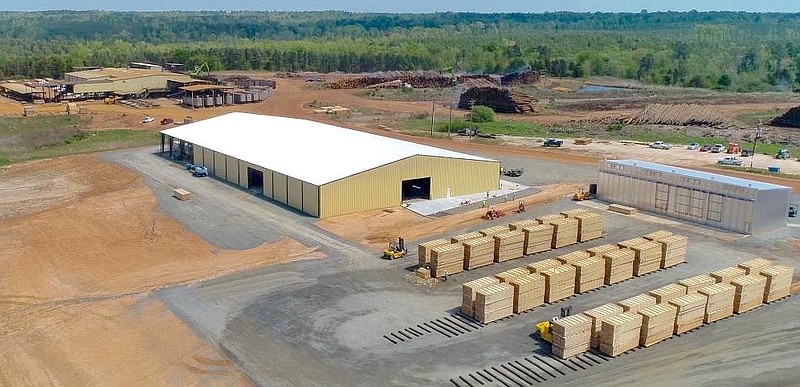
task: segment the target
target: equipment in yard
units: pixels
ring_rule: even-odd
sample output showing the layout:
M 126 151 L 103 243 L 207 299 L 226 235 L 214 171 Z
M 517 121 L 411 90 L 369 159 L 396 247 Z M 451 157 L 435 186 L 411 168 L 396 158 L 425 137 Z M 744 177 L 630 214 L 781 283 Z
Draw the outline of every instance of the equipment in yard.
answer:
M 501 169 L 501 171 L 502 175 L 510 177 L 517 177 L 521 176 L 524 172 L 524 168 L 511 168 L 509 169 Z
M 800 207 L 796 204 L 792 204 L 794 205 L 790 205 L 788 215 L 788 217 L 797 217 L 798 211 L 798 207 Z
M 116 96 L 112 96 L 114 97 L 108 97 L 104 98 L 104 103 L 107 104 L 115 104 L 119 101 L 122 100 L 122 97 Z
M 517 213 L 524 213 L 526 210 L 525 206 L 524 201 L 520 201 L 518 206 Z
M 173 123 L 175 121 L 171 118 L 165 118 L 161 120 L 160 124 L 163 125 L 168 125 Z
M 582 201 L 591 199 L 592 196 L 590 192 L 582 188 L 575 192 L 573 196 L 573 200 L 578 201 Z
M 548 147 L 560 147 L 563 145 L 563 141 L 554 139 L 553 138 L 549 138 L 544 141 L 543 146 Z
M 537 323 L 536 326 L 538 332 L 541 339 L 549 343 L 552 343 L 552 325 L 556 322 L 561 318 L 568 317 L 571 313 L 571 306 L 561 307 L 560 317 L 552 317 L 550 320 Z
M 186 169 L 194 175 L 192 176 L 199 177 L 204 177 L 208 176 L 208 173 L 207 168 L 203 166 L 198 166 L 190 163 L 186 165 Z
M 491 220 L 498 219 L 505 216 L 505 213 L 501 211 L 491 208 L 490 208 L 483 217 L 483 218 L 487 220 Z
M 788 149 L 783 149 L 783 148 L 779 150 L 775 156 L 775 159 L 789 159 L 791 156 L 790 151 L 789 153 Z
M 731 154 L 737 154 L 741 152 L 741 148 L 739 144 L 740 143 L 729 143 L 726 153 Z
M 388 248 L 384 250 L 383 258 L 391 260 L 402 258 L 407 254 L 407 250 L 405 248 L 404 244 L 404 240 L 402 237 L 398 237 L 398 243 L 389 243 Z

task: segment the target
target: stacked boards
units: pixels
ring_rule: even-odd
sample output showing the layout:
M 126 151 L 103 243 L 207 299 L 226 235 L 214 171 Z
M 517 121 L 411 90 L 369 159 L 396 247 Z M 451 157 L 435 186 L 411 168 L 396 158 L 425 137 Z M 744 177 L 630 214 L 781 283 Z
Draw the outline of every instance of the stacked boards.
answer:
M 582 314 L 574 315 L 559 319 L 552 324 L 552 348 L 553 354 L 564 359 L 580 354 L 589 350 L 592 325 L 590 318 Z
M 454 236 L 449 239 L 451 239 L 451 243 L 456 244 L 472 239 L 483 237 L 486 236 L 478 232 L 468 232 L 470 233 L 465 233 Z
M 462 284 L 462 303 L 461 310 L 463 314 L 475 318 L 475 302 L 478 290 L 488 286 L 499 284 L 500 280 L 495 277 L 484 277 Z
M 643 318 L 641 314 L 628 312 L 622 314 L 616 315 L 603 320 L 600 335 L 600 343 L 599 348 L 602 353 L 613 357 L 630 350 L 639 346 L 640 336 Z
M 718 283 L 730 284 L 731 280 L 747 274 L 745 270 L 739 267 L 729 267 L 724 269 L 718 270 L 710 273 L 710 276 Z
M 545 302 L 551 303 L 574 295 L 576 268 L 570 265 L 561 265 L 539 272 L 545 279 Z
M 613 284 L 631 278 L 633 274 L 633 264 L 635 257 L 635 251 L 628 249 L 619 249 L 619 250 L 607 252 L 601 255 L 605 262 L 605 275 L 604 280 L 605 284 Z
M 600 333 L 602 326 L 602 322 L 609 317 L 624 313 L 623 309 L 620 305 L 614 304 L 605 304 L 587 311 L 583 313 L 592 320 L 591 348 L 598 348 L 600 344 Z
M 669 303 L 677 308 L 677 313 L 674 325 L 674 334 L 680 334 L 691 330 L 701 326 L 703 323 L 707 299 L 704 295 L 695 292 L 682 296 L 669 301 Z
M 529 255 L 550 250 L 552 247 L 552 243 L 554 231 L 554 226 L 547 224 L 541 224 L 522 227 L 522 231 L 524 235 L 523 250 L 523 254 Z
M 433 248 L 438 246 L 447 245 L 452 242 L 448 239 L 443 238 L 429 241 L 418 244 L 418 259 L 419 267 L 426 267 L 430 262 L 432 251 Z
M 662 245 L 662 258 L 661 267 L 664 268 L 670 267 L 685 262 L 686 258 L 686 253 L 688 242 L 688 237 L 677 235 L 673 235 L 656 241 L 658 243 Z
M 674 305 L 668 304 L 658 304 L 649 306 L 642 309 L 637 312 L 643 317 L 639 343 L 641 346 L 648 347 L 664 340 L 672 336 L 674 331 L 674 325 L 677 314 L 677 309 Z
M 695 293 L 701 288 L 712 285 L 716 283 L 715 279 L 709 275 L 699 275 L 680 280 L 678 284 L 686 288 L 686 294 L 690 294 Z
M 745 270 L 745 274 L 751 275 L 752 274 L 759 274 L 762 270 L 767 268 L 771 266 L 771 262 L 765 259 L 761 258 L 756 258 L 751 260 L 746 261 L 739 264 L 738 267 Z
M 584 242 L 602 237 L 603 229 L 603 219 L 601 214 L 586 212 L 584 213 L 580 213 L 570 216 L 578 220 L 578 233 L 577 238 L 578 242 Z
M 543 276 L 539 274 L 530 274 L 510 279 L 509 284 L 514 288 L 513 305 L 513 313 L 521 313 L 544 304 L 545 298 L 545 280 Z
M 554 227 L 554 230 L 552 242 L 552 248 L 560 248 L 577 243 L 578 241 L 578 220 L 573 218 L 563 218 L 553 219 L 547 222 Z
M 773 302 L 789 295 L 790 291 L 793 274 L 793 268 L 788 266 L 780 265 L 775 265 L 762 270 L 761 271 L 760 275 L 765 277 L 766 281 L 763 302 L 768 303 Z
M 588 252 L 591 257 L 599 256 L 600 258 L 604 254 L 608 252 L 619 250 L 619 247 L 616 245 L 608 244 L 604 244 L 587 249 L 584 251 Z
M 524 253 L 524 234 L 520 231 L 508 231 L 506 228 L 506 231 L 494 234 L 494 262 L 502 262 L 522 257 Z
M 687 294 L 686 287 L 678 284 L 679 283 L 672 283 L 653 290 L 648 293 L 649 295 L 653 296 L 658 304 L 668 304 L 671 300 L 676 298 Z
M 438 278 L 447 275 L 451 275 L 464 271 L 464 246 L 461 244 L 449 244 L 433 247 L 431 250 L 431 259 L 430 264 L 431 276 Z
M 643 238 L 644 238 L 651 241 L 656 241 L 672 236 L 673 234 L 672 232 L 664 230 L 660 230 L 655 232 L 654 232 L 644 235 Z
M 526 266 L 531 273 L 540 273 L 545 270 L 563 265 L 555 259 L 545 259 L 540 261 L 532 263 Z
M 623 300 L 617 303 L 623 308 L 624 312 L 636 313 L 645 308 L 651 306 L 656 305 L 656 298 L 652 296 L 645 294 L 641 294 L 636 296 Z
M 731 280 L 731 285 L 735 286 L 734 307 L 733 312 L 739 314 L 753 309 L 762 304 L 766 287 L 767 277 L 756 274 L 749 274 Z
M 635 252 L 634 267 L 633 275 L 638 276 L 653 272 L 658 270 L 661 268 L 662 258 L 662 246 L 660 243 L 651 241 L 632 246 L 631 249 Z
M 731 316 L 733 312 L 734 299 L 736 287 L 732 285 L 720 283 L 698 289 L 699 294 L 704 295 L 707 299 L 706 309 L 704 317 L 704 323 L 709 323 Z
M 529 275 L 531 273 L 524 267 L 520 268 L 516 268 L 512 269 L 496 274 L 495 277 L 501 281 L 499 282 L 507 283 L 514 279 L 518 277 Z
M 463 242 L 462 243 L 464 247 L 464 269 L 470 270 L 486 266 L 493 264 L 494 260 L 495 242 L 493 238 L 489 237 L 480 237 L 478 238 L 470 239 Z
M 512 286 L 508 284 L 503 283 L 484 287 L 477 290 L 475 300 L 475 309 L 474 318 L 482 323 L 487 323 L 501 319 L 510 316 L 513 312 L 513 302 L 514 290 Z
M 605 263 L 602 259 L 595 257 L 590 257 L 572 263 L 570 264 L 576 268 L 575 279 L 575 293 L 581 293 L 602 287 L 605 279 Z

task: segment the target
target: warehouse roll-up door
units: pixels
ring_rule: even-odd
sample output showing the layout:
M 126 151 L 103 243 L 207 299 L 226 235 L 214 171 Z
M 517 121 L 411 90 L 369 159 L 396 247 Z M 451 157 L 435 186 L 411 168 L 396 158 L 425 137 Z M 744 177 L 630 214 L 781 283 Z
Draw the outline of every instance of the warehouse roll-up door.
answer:
M 264 176 L 262 171 L 247 167 L 247 179 L 248 185 L 247 187 L 249 191 L 260 195 L 264 195 L 263 186 L 264 180 Z

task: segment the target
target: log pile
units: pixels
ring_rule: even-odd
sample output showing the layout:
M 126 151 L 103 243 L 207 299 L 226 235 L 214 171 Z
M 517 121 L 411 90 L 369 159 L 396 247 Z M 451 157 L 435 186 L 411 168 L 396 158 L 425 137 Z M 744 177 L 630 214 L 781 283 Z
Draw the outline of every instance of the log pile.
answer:
M 431 249 L 435 247 L 449 244 L 452 242 L 448 239 L 438 239 L 420 243 L 418 246 L 418 261 L 420 267 L 424 267 L 430 263 L 431 253 Z
M 698 293 L 707 297 L 706 311 L 704 317 L 704 323 L 709 323 L 731 316 L 733 312 L 735 290 L 735 286 L 728 284 L 719 283 L 699 289 Z
M 647 307 L 652 306 L 657 304 L 655 297 L 651 296 L 647 294 L 641 294 L 618 302 L 625 312 L 637 313 L 642 309 Z
M 461 94 L 458 105 L 460 109 L 468 110 L 477 105 L 488 106 L 498 113 L 512 113 L 523 114 L 534 113 L 540 110 L 539 102 L 535 98 L 506 88 L 488 87 L 472 87 Z
M 662 258 L 661 267 L 666 268 L 685 262 L 688 238 L 684 236 L 675 235 L 658 240 L 658 241 L 662 246 Z
M 508 228 L 504 228 L 506 232 L 501 232 L 493 235 L 494 241 L 494 262 L 502 262 L 523 257 L 524 250 L 524 234 L 520 231 L 508 231 Z
M 756 258 L 751 260 L 746 261 L 739 264 L 738 267 L 744 269 L 746 274 L 750 275 L 751 274 L 759 274 L 762 270 L 768 268 L 773 264 L 771 262 L 765 259 L 761 258 Z
M 541 275 L 545 277 L 545 302 L 551 303 L 568 297 L 574 295 L 576 268 L 570 265 L 562 265 L 541 271 Z
M 487 237 L 481 237 L 467 240 L 461 243 L 464 245 L 464 267 L 466 270 L 470 270 L 493 264 L 494 260 L 494 242 L 493 238 Z
M 760 305 L 763 301 L 767 277 L 755 274 L 738 277 L 732 280 L 730 284 L 736 287 L 734 301 L 734 313 L 743 313 L 752 309 Z
M 656 271 L 660 269 L 662 260 L 662 245 L 656 242 L 647 242 L 630 247 L 635 252 L 634 267 L 634 275 L 638 276 Z
M 460 244 L 449 244 L 433 247 L 431 250 L 430 272 L 432 277 L 437 278 L 462 272 L 464 268 L 464 246 Z
M 344 78 L 326 85 L 330 89 L 361 89 L 382 84 L 394 84 L 399 83 L 403 85 L 407 84 L 414 88 L 442 88 L 456 86 L 456 81 L 453 77 L 431 72 L 390 71 L 392 72 L 382 72 L 366 76 Z
M 653 290 L 648 293 L 649 295 L 653 296 L 658 304 L 668 304 L 671 300 L 681 296 L 686 295 L 686 287 L 683 286 L 676 283 L 672 283 Z
M 609 317 L 625 313 L 621 306 L 609 303 L 589 310 L 583 313 L 592 320 L 591 332 L 591 342 L 590 344 L 591 348 L 598 348 L 600 344 L 600 333 L 602 326 L 602 322 Z M 671 327 L 671 321 L 670 323 L 670 329 Z
M 525 227 L 522 229 L 524 236 L 524 254 L 529 255 L 550 250 L 552 246 L 552 242 L 554 230 L 552 225 L 546 224 L 548 225 L 534 225 Z
M 792 108 L 782 115 L 773 119 L 768 122 L 768 125 L 775 126 L 796 128 L 800 128 L 800 106 Z
M 457 78 L 457 83 L 460 85 L 464 85 L 468 87 L 496 87 L 501 86 L 499 77 L 495 76 L 487 75 L 459 75 Z
M 499 284 L 500 280 L 494 277 L 484 277 L 462 284 L 462 303 L 461 310 L 463 314 L 475 318 L 475 302 L 477 294 L 477 291 L 488 286 Z
M 549 221 L 549 224 L 554 227 L 554 231 L 552 243 L 552 249 L 561 248 L 578 242 L 578 221 L 575 219 L 562 218 L 560 219 L 554 219 Z
M 763 302 L 768 303 L 773 302 L 789 295 L 793 276 L 793 268 L 788 266 L 780 265 L 775 265 L 762 270 L 760 274 L 766 278 L 766 281 Z
M 619 315 L 611 316 L 603 321 L 600 336 L 600 343 L 599 348 L 602 353 L 614 357 L 639 346 L 643 316 L 637 313 L 624 313 Z
M 544 260 L 532 263 L 527 265 L 527 269 L 532 273 L 540 273 L 545 270 L 563 265 L 558 261 L 554 259 L 544 259 Z
M 572 262 L 571 265 L 575 267 L 576 271 L 575 286 L 575 292 L 580 293 L 599 288 L 604 284 L 605 264 L 603 260 L 596 257 L 588 258 L 576 262 Z
M 545 300 L 545 280 L 543 276 L 539 274 L 530 274 L 514 278 L 508 282 L 514 288 L 513 309 L 513 313 L 520 313 L 534 308 L 544 304 Z
M 539 72 L 534 70 L 529 70 L 522 72 L 516 72 L 504 75 L 501 77 L 500 81 L 503 86 L 524 85 L 533 85 L 539 83 L 541 79 L 541 76 Z
M 642 125 L 663 125 L 686 126 L 697 126 L 724 129 L 736 127 L 736 124 L 712 107 L 703 105 L 691 104 L 679 104 L 675 105 L 667 104 L 648 104 L 640 112 L 626 120 L 625 124 Z
M 603 225 L 603 220 L 602 215 L 597 213 L 586 212 L 572 215 L 578 222 L 578 242 L 584 242 L 602 237 Z
M 677 314 L 677 309 L 674 305 L 668 304 L 657 304 L 641 309 L 638 313 L 643 317 L 639 343 L 641 346 L 648 347 L 664 340 L 672 336 L 674 331 L 674 325 Z
M 618 250 L 605 253 L 602 256 L 605 261 L 605 272 L 604 283 L 610 285 L 631 278 L 633 274 L 633 263 L 635 254 L 633 250 L 625 249 Z
M 715 279 L 716 282 L 719 283 L 729 284 L 732 280 L 736 278 L 747 274 L 745 270 L 739 267 L 729 267 L 724 269 L 718 270 L 710 273 L 710 276 Z
M 678 297 L 668 302 L 677 308 L 677 313 L 674 328 L 674 334 L 680 334 L 701 326 L 704 320 L 706 301 L 706 296 L 697 293 L 693 293 Z
M 510 316 L 513 312 L 513 299 L 514 291 L 513 287 L 507 284 L 497 284 L 478 289 L 476 293 L 475 306 L 475 319 L 483 323 L 487 323 L 501 319 Z
M 591 319 L 582 314 L 578 314 L 559 319 L 552 324 L 552 350 L 553 354 L 563 359 L 566 359 L 589 350 L 591 334 Z

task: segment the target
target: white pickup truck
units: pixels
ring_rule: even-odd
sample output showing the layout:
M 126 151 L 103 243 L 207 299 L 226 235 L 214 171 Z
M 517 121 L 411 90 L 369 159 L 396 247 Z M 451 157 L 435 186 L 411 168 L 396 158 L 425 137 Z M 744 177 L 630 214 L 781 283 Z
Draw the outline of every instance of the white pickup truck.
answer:
M 650 144 L 649 147 L 654 149 L 658 149 L 667 150 L 671 149 L 672 145 L 668 143 L 666 143 L 662 141 L 657 141 Z
M 741 166 L 743 162 L 743 161 L 735 156 L 727 156 L 718 160 L 718 164 L 723 165 L 728 165 Z

